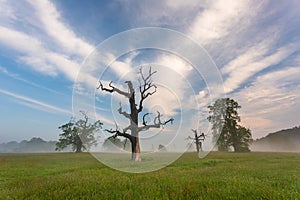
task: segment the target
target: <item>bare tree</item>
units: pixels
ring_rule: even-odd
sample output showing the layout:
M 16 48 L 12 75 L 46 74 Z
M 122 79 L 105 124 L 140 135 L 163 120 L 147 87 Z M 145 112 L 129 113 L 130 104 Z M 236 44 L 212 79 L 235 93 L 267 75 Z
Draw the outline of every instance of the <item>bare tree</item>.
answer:
M 151 113 L 145 113 L 142 117 L 142 124 L 143 125 L 139 126 L 139 115 L 143 110 L 143 104 L 146 99 L 154 94 L 157 90 L 157 86 L 153 83 L 152 76 L 158 71 L 152 71 L 151 66 L 148 72 L 149 73 L 145 75 L 141 67 L 138 73 L 140 77 L 139 80 L 139 87 L 138 92 L 140 96 L 138 101 L 136 98 L 136 92 L 131 81 L 126 81 L 125 84 L 127 83 L 128 91 L 123 91 L 114 86 L 111 81 L 108 88 L 103 86 L 100 80 L 97 89 L 101 89 L 103 91 L 111 93 L 115 92 L 123 96 L 128 99 L 130 107 L 130 113 L 123 110 L 121 103 L 118 112 L 130 121 L 130 125 L 122 130 L 121 131 L 116 124 L 116 129 L 105 130 L 108 132 L 113 133 L 115 137 L 120 136 L 127 138 L 131 142 L 132 156 L 132 161 L 141 161 L 139 136 L 139 132 L 148 130 L 151 128 L 159 128 L 165 126 L 168 122 L 172 123 L 174 119 L 172 118 L 165 121 L 162 121 L 160 112 L 157 111 L 157 114 L 152 123 L 150 124 L 146 121 L 146 117 Z
M 189 139 L 193 141 L 195 143 L 197 152 L 200 153 L 198 152 L 203 151 L 202 147 L 202 143 L 205 139 L 206 137 L 207 136 L 203 134 L 205 133 L 202 133 L 198 135 L 198 134 L 197 130 L 193 129 L 191 129 L 194 134 L 194 137 L 190 137 L 190 136 L 186 139 Z

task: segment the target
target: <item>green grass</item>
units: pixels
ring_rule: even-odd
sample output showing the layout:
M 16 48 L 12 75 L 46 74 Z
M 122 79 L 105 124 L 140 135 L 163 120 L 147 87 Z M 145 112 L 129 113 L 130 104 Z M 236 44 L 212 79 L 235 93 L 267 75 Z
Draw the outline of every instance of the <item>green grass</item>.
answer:
M 76 154 L 72 153 L 61 153 L 57 154 L 0 154 L 0 199 L 300 199 L 300 154 L 294 153 L 211 153 L 203 159 L 199 159 L 195 153 L 186 153 L 174 163 L 163 169 L 153 172 L 141 174 L 133 174 L 121 172 L 107 167 L 99 162 L 87 153 Z

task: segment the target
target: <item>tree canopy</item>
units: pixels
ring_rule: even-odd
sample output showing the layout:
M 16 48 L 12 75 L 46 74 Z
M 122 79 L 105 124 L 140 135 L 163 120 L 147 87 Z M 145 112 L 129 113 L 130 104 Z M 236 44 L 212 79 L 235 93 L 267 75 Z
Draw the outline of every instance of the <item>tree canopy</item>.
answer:
M 208 107 L 210 115 L 208 119 L 212 124 L 213 137 L 218 147 L 218 150 L 223 151 L 229 151 L 232 146 L 235 152 L 239 152 L 250 151 L 249 144 L 252 141 L 251 130 L 237 124 L 240 122 L 240 117 L 238 114 L 238 109 L 242 108 L 235 100 L 228 98 L 217 99 L 214 104 Z
M 59 127 L 62 131 L 62 133 L 58 136 L 60 136 L 59 140 L 56 144 L 56 151 L 60 151 L 68 147 L 69 146 L 71 146 L 73 151 L 77 152 L 81 152 L 84 150 L 88 150 L 93 145 L 97 145 L 97 142 L 94 136 L 95 132 L 99 131 L 102 126 L 102 123 L 98 120 L 93 123 L 89 123 L 89 118 L 85 112 L 81 112 L 84 118 L 77 121 L 74 120 L 76 119 L 72 119 L 67 123 Z

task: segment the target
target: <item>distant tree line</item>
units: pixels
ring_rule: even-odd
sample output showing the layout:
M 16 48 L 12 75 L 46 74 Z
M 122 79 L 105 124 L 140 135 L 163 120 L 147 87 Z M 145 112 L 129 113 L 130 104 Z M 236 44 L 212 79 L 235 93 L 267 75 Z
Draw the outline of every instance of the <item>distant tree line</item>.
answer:
M 56 143 L 58 141 L 45 141 L 42 139 L 38 137 L 35 137 L 27 141 L 28 140 L 24 140 L 20 142 L 13 141 L 5 143 L 1 143 L 0 146 L 0 152 L 4 153 L 9 152 L 53 152 L 55 151 Z M 71 149 L 66 149 L 66 151 L 70 150 Z

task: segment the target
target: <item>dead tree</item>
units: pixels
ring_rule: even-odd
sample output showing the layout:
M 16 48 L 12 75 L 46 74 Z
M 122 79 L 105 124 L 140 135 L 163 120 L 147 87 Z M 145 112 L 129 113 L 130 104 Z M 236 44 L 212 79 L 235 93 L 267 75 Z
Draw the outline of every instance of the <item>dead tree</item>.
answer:
M 132 161 L 141 161 L 139 137 L 139 132 L 148 130 L 151 128 L 160 128 L 164 126 L 168 123 L 172 123 L 174 119 L 172 118 L 162 122 L 162 115 L 157 110 L 157 114 L 152 123 L 150 124 L 146 121 L 146 117 L 151 113 L 145 113 L 142 118 L 142 126 L 139 125 L 139 115 L 143 110 L 143 104 L 146 99 L 152 95 L 157 92 L 157 87 L 152 80 L 152 76 L 158 71 L 152 71 L 150 66 L 147 76 L 144 73 L 141 67 L 138 73 L 140 77 L 139 80 L 139 88 L 138 92 L 140 96 L 138 100 L 136 97 L 136 92 L 131 81 L 126 81 L 125 84 L 127 83 L 128 91 L 123 91 L 112 85 L 112 80 L 109 84 L 109 88 L 103 86 L 100 80 L 97 89 L 101 89 L 103 91 L 111 93 L 115 92 L 123 96 L 128 99 L 130 107 L 130 113 L 123 110 L 121 103 L 118 112 L 130 121 L 129 125 L 121 131 L 116 125 L 116 129 L 105 130 L 108 132 L 114 134 L 114 137 L 121 136 L 127 138 L 131 142 L 132 156 Z
M 197 130 L 193 129 L 191 129 L 193 133 L 194 131 L 194 137 L 190 137 L 190 135 L 187 139 L 191 140 L 195 143 L 197 152 L 200 153 L 198 152 L 203 151 L 202 147 L 202 143 L 205 139 L 206 137 L 207 136 L 203 134 L 205 133 L 202 133 L 198 135 Z

